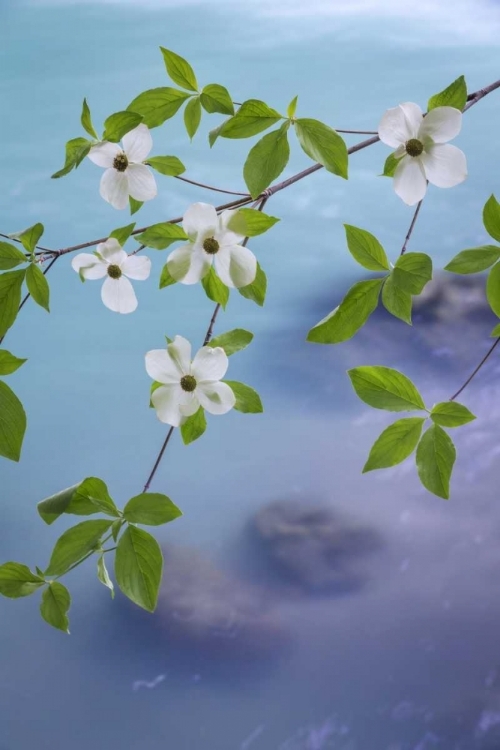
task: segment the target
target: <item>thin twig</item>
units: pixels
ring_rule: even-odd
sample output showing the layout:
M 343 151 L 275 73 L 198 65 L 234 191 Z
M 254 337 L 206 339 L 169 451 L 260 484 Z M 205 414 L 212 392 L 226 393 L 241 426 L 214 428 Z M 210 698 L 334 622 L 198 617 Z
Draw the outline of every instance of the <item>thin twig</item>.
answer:
M 248 193 L 244 193 L 227 190 L 219 188 L 202 183 L 177 175 L 176 178 L 184 182 L 200 187 L 217 192 L 232 195 L 242 196 L 250 198 L 251 197 Z
M 465 382 L 458 390 L 454 395 L 450 397 L 449 401 L 454 401 L 462 392 L 473 379 L 483 366 L 486 362 L 497 346 L 500 342 L 500 338 L 497 338 L 479 364 Z
M 14 237 L 10 237 L 9 235 L 2 233 L 0 233 L 0 237 L 2 237 L 9 240 L 17 243 L 22 244 L 22 241 L 19 239 Z M 55 252 L 51 250 L 38 245 L 35 246 L 35 248 L 42 252 L 40 254 L 51 253 Z M 29 257 L 29 255 L 26 256 Z
M 412 233 L 419 213 L 423 200 L 422 198 L 418 203 L 408 231 L 403 245 L 401 250 L 400 255 L 404 255 L 408 243 Z
M 334 128 L 334 130 L 338 133 L 350 134 L 371 135 L 378 135 L 378 131 L 374 131 L 354 130 L 350 130 Z
M 164 453 L 175 428 L 171 426 L 168 432 L 161 449 L 158 455 L 152 470 L 144 486 L 143 492 L 147 492 L 149 488 L 150 484 L 154 477 L 161 461 Z

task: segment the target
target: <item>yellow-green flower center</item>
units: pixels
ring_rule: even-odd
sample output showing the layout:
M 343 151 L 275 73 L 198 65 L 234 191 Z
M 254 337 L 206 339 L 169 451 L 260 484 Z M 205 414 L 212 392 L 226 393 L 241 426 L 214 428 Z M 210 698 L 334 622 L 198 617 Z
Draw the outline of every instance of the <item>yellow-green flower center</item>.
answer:
M 115 264 L 110 264 L 107 269 L 107 272 L 109 276 L 113 279 L 118 279 L 122 276 L 122 272 L 119 266 Z
M 182 389 L 187 392 L 191 392 L 195 390 L 197 383 L 195 378 L 191 375 L 186 375 L 181 378 L 180 384 Z
M 113 162 L 113 166 L 116 170 L 120 172 L 124 172 L 127 168 L 129 163 L 126 154 L 122 152 L 115 157 Z
M 205 239 L 203 243 L 203 249 L 209 254 L 214 254 L 218 252 L 220 246 L 218 242 L 214 237 L 210 237 Z
M 417 157 L 421 155 L 424 149 L 422 142 L 414 138 L 407 141 L 405 145 L 406 152 L 409 156 L 413 157 Z

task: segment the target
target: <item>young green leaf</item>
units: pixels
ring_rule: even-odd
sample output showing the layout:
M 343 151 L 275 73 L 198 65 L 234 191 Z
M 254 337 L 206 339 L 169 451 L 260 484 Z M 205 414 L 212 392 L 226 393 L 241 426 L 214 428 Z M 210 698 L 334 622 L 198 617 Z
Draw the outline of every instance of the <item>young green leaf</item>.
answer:
M 197 412 L 186 419 L 186 420 L 180 427 L 182 439 L 185 445 L 187 445 L 201 437 L 206 430 L 207 424 L 204 409 L 200 406 Z
M 58 576 L 64 574 L 74 564 L 78 562 L 89 553 L 97 549 L 103 535 L 112 526 L 113 520 L 98 519 L 84 521 L 69 529 L 62 534 L 57 541 L 52 552 L 48 568 L 46 569 L 45 574 L 51 576 Z
M 127 522 L 138 524 L 142 524 L 150 526 L 155 526 L 168 523 L 183 515 L 181 511 L 165 494 L 145 492 L 138 495 L 128 501 L 123 510 L 123 516 Z
M 28 267 L 26 273 L 26 281 L 29 292 L 34 301 L 48 312 L 50 312 L 49 306 L 50 292 L 49 286 L 45 276 L 38 266 L 32 263 Z
M 21 367 L 28 359 L 21 359 L 14 356 L 9 351 L 0 349 L 0 376 L 3 376 L 11 374 Z
M 381 176 L 393 177 L 400 160 L 400 158 L 395 157 L 394 153 L 391 153 L 386 159 L 384 165 L 383 172 Z
M 399 288 L 394 281 L 391 273 L 385 280 L 382 290 L 382 302 L 387 311 L 391 314 L 407 323 L 412 326 L 411 311 L 412 313 L 412 297 L 410 293 Z
M 161 289 L 177 283 L 176 281 L 170 274 L 167 263 L 166 262 L 162 269 L 160 277 L 159 288 Z
M 138 201 L 130 196 L 129 197 L 130 214 L 132 215 L 135 214 L 143 206 L 144 202 Z
M 195 74 L 190 64 L 185 59 L 173 52 L 162 47 L 160 47 L 168 74 L 173 81 L 182 87 L 191 91 L 198 91 L 198 86 Z
M 321 164 L 329 171 L 346 179 L 348 178 L 348 154 L 345 142 L 337 132 L 323 123 L 313 119 L 301 118 L 296 120 L 294 124 L 299 142 L 303 150 L 311 159 Z
M 184 123 L 189 137 L 192 140 L 198 129 L 201 119 L 202 110 L 201 109 L 200 96 L 192 98 L 188 101 L 184 110 Z
M 225 125 L 232 118 L 229 118 L 223 122 L 213 129 L 209 131 L 208 137 L 210 148 L 212 148 L 217 139 L 220 135 L 222 130 Z
M 4 382 L 0 381 L 0 455 L 14 461 L 18 462 L 20 458 L 23 440 L 26 429 L 26 415 L 22 404 L 15 394 Z
M 352 256 L 360 265 L 369 270 L 376 271 L 383 271 L 391 269 L 384 249 L 380 243 L 370 232 L 344 223 L 348 248 Z
M 42 617 L 48 624 L 69 634 L 69 620 L 67 616 L 71 603 L 71 598 L 68 589 L 62 584 L 56 581 L 52 581 L 43 593 L 40 608 L 40 612 Z
M 21 299 L 21 289 L 26 273 L 23 269 L 16 271 L 10 271 L 0 275 L 0 338 L 4 336 L 7 331 L 13 324 L 17 316 Z
M 420 438 L 425 418 L 414 417 L 400 419 L 384 430 L 372 446 L 368 459 L 363 469 L 363 473 L 377 469 L 392 467 L 404 461 L 416 448 Z
M 459 253 L 445 266 L 444 270 L 459 274 L 468 274 L 477 273 L 485 270 L 498 261 L 500 257 L 500 247 L 489 245 L 465 250 Z
M 360 399 L 374 408 L 392 411 L 402 411 L 425 410 L 425 405 L 419 392 L 411 380 L 397 370 L 381 366 L 362 366 L 347 371 L 354 389 Z
M 20 240 L 27 252 L 32 253 L 34 252 L 38 243 L 44 232 L 44 225 L 40 223 L 36 223 L 36 224 L 26 229 L 11 236 Z
M 170 87 L 161 87 L 145 91 L 134 99 L 129 105 L 127 110 L 141 114 L 144 122 L 150 129 L 161 125 L 168 119 L 174 116 L 187 98 L 189 98 L 190 94 Z
M 127 597 L 139 606 L 150 612 L 154 611 L 156 607 L 163 566 L 163 557 L 157 541 L 147 532 L 134 526 L 129 526 L 119 539 L 115 557 L 115 575 L 118 586 Z
M 225 121 L 220 127 L 218 134 L 222 137 L 234 139 L 250 137 L 261 132 L 279 121 L 282 117 L 277 111 L 271 108 L 261 100 L 251 99 L 244 102 L 240 107 L 234 116 Z
M 267 231 L 279 221 L 280 219 L 266 214 L 256 209 L 248 208 L 241 208 L 234 211 L 228 223 L 228 228 L 234 232 L 245 237 L 251 237 L 259 235 Z
M 451 475 L 456 457 L 455 447 L 450 437 L 438 424 L 433 424 L 424 434 L 417 447 L 416 456 L 417 469 L 421 481 L 425 488 L 434 494 L 445 499 L 449 499 L 449 486 Z
M 100 511 L 92 502 L 88 501 L 83 508 L 83 513 L 78 512 L 81 505 L 76 505 L 71 510 L 71 502 L 76 490 L 81 485 L 75 484 L 39 502 L 37 508 L 39 514 L 46 524 L 50 525 L 64 513 L 74 513 L 80 515 L 90 515 Z
M 120 518 L 113 522 L 112 527 L 111 525 L 111 530 L 113 541 L 116 543 L 118 539 L 119 535 L 124 524 L 124 522 L 122 518 Z
M 243 171 L 245 182 L 253 198 L 257 198 L 260 194 L 264 190 L 282 173 L 288 162 L 290 154 L 290 150 L 287 135 L 289 122 L 285 122 L 280 128 L 265 135 L 252 147 L 245 162 Z
M 111 232 L 109 236 L 116 239 L 121 246 L 123 247 L 131 235 L 135 227 L 136 223 L 134 222 L 126 226 L 116 229 Z
M 229 299 L 229 288 L 219 279 L 212 266 L 209 271 L 201 280 L 202 285 L 208 298 L 221 305 L 224 310 Z
M 250 285 L 238 288 L 238 292 L 244 297 L 253 301 L 260 306 L 263 306 L 265 300 L 267 288 L 267 278 L 265 273 L 257 262 L 257 271 L 255 279 Z
M 229 93 L 226 88 L 218 84 L 209 84 L 204 87 L 201 93 L 200 98 L 201 103 L 206 112 L 211 113 L 217 113 L 234 115 L 234 106 Z
M 111 115 L 105 120 L 104 125 L 105 128 L 103 136 L 103 141 L 117 142 L 121 140 L 123 136 L 139 125 L 143 119 L 142 115 L 132 111 L 121 111 Z
M 42 519 L 49 525 L 59 518 L 63 513 L 84 516 L 99 513 L 104 513 L 115 518 L 119 516 L 119 512 L 109 494 L 105 483 L 98 478 L 88 477 L 81 482 L 59 492 L 39 502 L 37 508 Z
M 189 240 L 183 229 L 178 225 L 167 222 L 162 222 L 149 227 L 142 233 L 133 237 L 141 244 L 151 248 L 161 250 L 165 249 L 175 242 L 181 240 Z
M 486 286 L 486 294 L 489 305 L 495 314 L 500 318 L 500 263 L 492 267 L 488 275 Z
M 421 293 L 426 284 L 432 279 L 432 261 L 430 257 L 423 253 L 411 252 L 399 257 L 392 272 L 394 283 L 401 289 L 413 295 L 417 295 Z
M 430 416 L 433 421 L 441 426 L 450 428 L 462 426 L 472 421 L 476 418 L 467 407 L 453 401 L 447 401 L 435 405 L 431 411 Z
M 81 119 L 81 123 L 86 132 L 93 138 L 98 140 L 98 136 L 96 132 L 92 123 L 91 115 L 89 107 L 85 98 L 84 97 L 82 108 Z
M 183 163 L 176 156 L 158 156 L 154 157 L 149 157 L 145 163 L 161 174 L 168 176 L 177 176 L 185 172 L 186 169 Z
M 490 337 L 500 337 L 500 323 L 496 325 L 490 334 Z
M 99 511 L 116 518 L 120 515 L 118 510 L 114 502 L 110 496 L 106 484 L 101 479 L 94 477 L 88 477 L 81 482 L 77 487 L 74 495 L 72 499 L 72 503 L 75 507 L 84 501 L 92 503 Z
M 359 282 L 353 285 L 340 304 L 332 312 L 310 329 L 307 336 L 307 341 L 323 344 L 336 344 L 350 339 L 364 325 L 377 306 L 383 279 L 373 279 Z
M 90 140 L 81 137 L 70 140 L 66 143 L 65 152 L 65 163 L 62 169 L 53 174 L 51 178 L 57 179 L 67 174 L 79 165 L 88 154 L 93 144 Z
M 461 111 L 464 108 L 467 101 L 467 88 L 464 76 L 462 75 L 451 83 L 447 88 L 430 98 L 428 102 L 428 112 L 437 107 L 446 106 L 453 107 Z
M 295 116 L 296 108 L 297 107 L 298 95 L 292 99 L 287 108 L 287 117 L 291 119 Z
M 246 348 L 250 344 L 254 337 L 253 333 L 244 329 L 235 329 L 219 335 L 213 338 L 208 342 L 208 346 L 215 347 L 219 347 L 223 348 L 227 356 L 231 356 L 233 354 Z
M 263 412 L 263 406 L 259 394 L 251 387 L 243 383 L 235 381 L 225 380 L 224 381 L 233 391 L 236 398 L 236 402 L 233 408 L 243 413 L 259 413 Z
M 30 595 L 46 583 L 44 578 L 31 572 L 31 571 L 26 565 L 15 562 L 8 562 L 0 566 L 0 594 L 9 598 L 19 598 Z
M 113 599 L 115 594 L 114 589 L 114 585 L 109 575 L 105 562 L 104 555 L 102 554 L 98 557 L 97 566 L 97 573 L 99 581 L 110 590 L 111 596 Z
M 500 243 L 500 205 L 492 194 L 485 204 L 483 211 L 483 222 L 486 230 L 491 237 Z
M 0 242 L 0 270 L 8 270 L 28 261 L 23 252 L 14 246 L 4 242 Z

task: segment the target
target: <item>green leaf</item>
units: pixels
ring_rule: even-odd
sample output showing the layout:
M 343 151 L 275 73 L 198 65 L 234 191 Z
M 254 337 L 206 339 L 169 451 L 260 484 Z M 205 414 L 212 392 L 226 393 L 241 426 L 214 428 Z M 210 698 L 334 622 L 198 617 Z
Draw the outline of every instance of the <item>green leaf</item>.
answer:
M 263 406 L 259 394 L 251 387 L 243 383 L 235 381 L 225 380 L 223 382 L 230 386 L 233 391 L 236 398 L 236 402 L 233 408 L 243 413 L 259 413 L 263 412 Z
M 55 581 L 50 583 L 43 593 L 40 609 L 41 615 L 48 624 L 69 634 L 69 620 L 67 616 L 71 603 L 71 598 L 68 589 L 61 583 Z
M 8 270 L 28 261 L 23 252 L 17 248 L 5 242 L 0 242 L 0 270 Z
M 21 299 L 21 290 L 26 272 L 23 270 L 6 272 L 0 275 L 0 338 L 4 336 L 7 331 L 13 324 L 17 316 Z
M 387 256 L 381 244 L 370 232 L 344 223 L 348 248 L 352 256 L 360 265 L 369 270 L 376 271 L 380 271 L 389 270 L 390 266 Z
M 0 594 L 9 598 L 19 598 L 30 595 L 46 583 L 44 578 L 31 572 L 29 568 L 23 564 L 15 562 L 8 562 L 0 566 Z
M 245 162 L 243 171 L 245 182 L 253 198 L 257 198 L 260 194 L 264 190 L 282 173 L 288 162 L 290 154 L 290 150 L 287 135 L 289 122 L 285 122 L 280 128 L 265 135 L 252 147 Z
M 177 176 L 187 171 L 184 165 L 176 156 L 158 156 L 154 157 L 148 157 L 148 159 L 144 162 L 161 174 L 168 176 Z
M 500 243 L 500 205 L 492 194 L 485 204 L 483 211 L 483 222 L 486 230 L 491 237 Z
M 113 517 L 118 517 L 120 514 L 114 502 L 110 496 L 106 484 L 101 479 L 94 477 L 88 477 L 82 481 L 75 491 L 73 502 L 75 505 L 84 501 L 90 502 L 102 512 Z
M 142 122 L 143 118 L 141 114 L 133 111 L 121 111 L 111 115 L 104 121 L 104 128 L 103 141 L 117 142 L 121 140 L 124 135 L 132 130 Z
M 489 245 L 465 250 L 459 253 L 445 266 L 444 270 L 460 274 L 470 274 L 480 272 L 485 270 L 497 262 L 500 257 L 500 247 Z
M 133 237 L 141 244 L 151 248 L 161 250 L 165 249 L 175 242 L 181 240 L 189 240 L 183 229 L 178 225 L 167 222 L 162 222 L 149 227 L 142 233 Z
M 382 290 L 382 302 L 387 311 L 391 314 L 407 323 L 412 326 L 411 311 L 412 313 L 412 297 L 410 293 L 399 288 L 395 283 L 391 274 L 385 280 Z
M 93 138 L 98 140 L 98 136 L 96 132 L 92 123 L 91 115 L 89 107 L 85 98 L 84 97 L 82 108 L 81 119 L 81 123 L 86 132 Z
M 416 456 L 417 469 L 421 481 L 425 488 L 436 495 L 445 499 L 449 499 L 449 487 L 450 479 L 456 457 L 456 449 L 450 437 L 439 425 L 433 424 L 424 434 L 417 447 Z
M 260 235 L 267 231 L 279 221 L 280 219 L 266 214 L 256 209 L 248 208 L 241 208 L 234 211 L 228 223 L 228 228 L 234 232 L 245 237 L 250 237 Z
M 293 118 L 295 115 L 297 105 L 298 97 L 299 96 L 295 96 L 291 101 L 288 106 L 287 109 L 287 114 L 288 118 Z
M 105 562 L 104 556 L 103 554 L 99 556 L 97 563 L 97 573 L 99 581 L 110 590 L 112 599 L 113 599 L 115 594 L 114 589 L 114 585 L 109 575 Z
M 183 515 L 180 510 L 165 494 L 145 492 L 135 496 L 127 502 L 123 511 L 123 516 L 128 522 L 136 524 L 142 524 L 150 526 L 156 526 L 168 523 Z
M 347 371 L 354 389 L 360 399 L 374 408 L 395 411 L 425 410 L 425 405 L 420 394 L 411 380 L 401 373 L 394 369 L 381 366 L 363 366 Z
M 18 238 L 29 253 L 33 253 L 38 243 L 44 232 L 44 225 L 40 223 L 38 223 L 26 229 L 11 236 Z
M 495 314 L 500 318 L 500 263 L 492 267 L 488 275 L 486 286 L 486 294 L 489 305 Z
M 113 522 L 111 529 L 112 537 L 115 543 L 116 543 L 123 525 L 124 523 L 122 518 L 120 518 Z
M 34 301 L 48 312 L 50 312 L 49 305 L 50 291 L 48 283 L 44 274 L 36 264 L 33 263 L 28 266 L 26 273 L 26 281 L 29 293 L 30 293 Z
M 221 133 L 222 129 L 227 121 L 228 123 L 230 119 L 226 120 L 215 128 L 209 131 L 208 139 L 209 141 L 210 148 L 212 148 L 215 142 Z
M 64 532 L 57 540 L 51 555 L 49 565 L 45 572 L 46 575 L 59 576 L 67 572 L 71 566 L 79 561 L 89 553 L 97 549 L 102 537 L 111 526 L 114 521 L 103 519 L 95 519 L 82 522 Z
M 500 337 L 500 323 L 496 325 L 490 334 L 490 337 Z
M 70 140 L 66 143 L 65 152 L 65 163 L 63 168 L 52 175 L 53 180 L 59 178 L 67 174 L 79 165 L 88 154 L 93 144 L 90 140 L 81 137 Z
M 250 137 L 259 133 L 278 122 L 282 117 L 277 111 L 271 108 L 265 102 L 255 99 L 250 99 L 242 103 L 242 104 L 234 116 L 224 122 L 221 126 L 218 134 L 222 137 L 234 139 Z
M 182 87 L 191 91 L 198 91 L 198 86 L 195 74 L 190 64 L 185 59 L 173 52 L 162 47 L 160 47 L 168 74 L 173 81 Z
M 72 497 L 79 485 L 76 484 L 49 497 L 38 503 L 37 509 L 42 519 L 49 525 L 53 523 L 61 514 L 65 513 L 70 505 Z M 99 512 L 92 503 L 88 514 Z
M 143 117 L 143 121 L 150 129 L 161 125 L 168 119 L 174 116 L 184 102 L 190 95 L 183 91 L 167 87 L 160 87 L 143 92 L 130 103 L 127 110 L 139 113 Z
M 62 513 L 85 516 L 102 512 L 114 518 L 119 517 L 119 512 L 109 494 L 105 483 L 98 478 L 88 477 L 78 484 L 74 485 L 51 496 L 38 503 L 37 509 L 43 520 L 50 526 Z
M 265 300 L 267 288 L 267 277 L 259 264 L 257 262 L 257 270 L 255 280 L 249 285 L 238 288 L 238 292 L 244 297 L 253 301 L 260 306 L 263 306 Z
M 20 458 L 21 450 L 27 422 L 25 412 L 22 404 L 15 394 L 4 382 L 0 381 L 0 455 L 17 462 Z
M 340 304 L 332 312 L 310 329 L 307 336 L 307 341 L 322 344 L 336 344 L 350 339 L 364 325 L 377 306 L 383 279 L 374 279 L 360 282 L 353 285 Z
M 184 110 L 184 123 L 189 137 L 192 140 L 198 129 L 201 119 L 202 109 L 201 111 L 200 97 L 194 97 L 188 101 Z
M 122 247 L 123 247 L 131 235 L 135 227 L 136 221 L 128 225 L 114 230 L 110 233 L 109 237 L 115 238 Z
M 386 159 L 384 165 L 383 172 L 381 176 L 393 177 L 399 162 L 402 157 L 398 158 L 395 157 L 394 153 L 391 153 Z
M 18 358 L 10 353 L 9 351 L 0 349 L 0 375 L 3 376 L 11 374 L 21 367 L 27 360 Z
M 303 150 L 311 159 L 321 164 L 329 171 L 346 179 L 348 178 L 348 154 L 345 142 L 337 132 L 323 123 L 314 119 L 300 118 L 294 122 L 298 139 Z
M 159 287 L 161 289 L 177 283 L 177 282 L 170 274 L 167 263 L 166 262 L 164 266 L 163 266 L 160 278 Z
M 405 460 L 415 449 L 420 438 L 425 418 L 405 418 L 397 421 L 384 430 L 372 446 L 368 459 L 363 469 L 363 473 L 376 469 L 387 468 L 398 464 Z
M 130 214 L 132 215 L 139 211 L 142 206 L 144 202 L 138 201 L 130 196 L 129 197 Z
M 209 84 L 204 87 L 201 93 L 200 98 L 201 104 L 207 113 L 217 113 L 234 115 L 234 106 L 230 95 L 227 89 L 219 84 Z
M 180 426 L 181 434 L 184 444 L 187 445 L 196 440 L 205 432 L 207 424 L 205 416 L 204 410 L 201 406 L 196 413 L 187 418 L 185 422 Z
M 446 106 L 453 107 L 462 111 L 467 101 L 467 88 L 464 76 L 462 75 L 450 84 L 449 86 L 439 93 L 431 97 L 428 102 L 428 112 L 437 107 Z
M 392 272 L 394 284 L 402 290 L 414 295 L 420 294 L 425 286 L 432 278 L 432 261 L 430 257 L 424 253 L 410 252 L 399 257 Z
M 163 557 L 157 541 L 147 532 L 134 526 L 129 526 L 119 540 L 115 557 L 115 575 L 118 585 L 123 593 L 136 604 L 152 613 L 156 607 L 163 566 Z
M 208 298 L 221 305 L 224 310 L 229 299 L 229 289 L 216 274 L 212 266 L 209 271 L 201 280 L 202 285 Z
M 430 416 L 433 421 L 441 426 L 450 428 L 464 425 L 472 421 L 476 418 L 467 407 L 453 401 L 437 403 L 431 410 Z
M 244 329 L 234 329 L 219 335 L 213 338 L 208 342 L 208 346 L 215 347 L 219 347 L 223 348 L 227 356 L 231 356 L 233 354 L 246 348 L 250 344 L 254 337 L 253 333 Z

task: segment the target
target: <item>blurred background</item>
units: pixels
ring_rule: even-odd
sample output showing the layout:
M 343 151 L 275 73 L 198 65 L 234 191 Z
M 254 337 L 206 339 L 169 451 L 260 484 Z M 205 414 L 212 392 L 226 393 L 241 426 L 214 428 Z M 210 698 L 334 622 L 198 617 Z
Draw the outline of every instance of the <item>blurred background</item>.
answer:
M 429 494 L 419 485 L 412 459 L 390 471 L 360 474 L 372 442 L 393 417 L 368 409 L 355 397 L 345 372 L 351 366 L 370 363 L 400 368 L 415 381 L 428 403 L 449 399 L 487 350 L 493 320 L 484 303 L 484 280 L 475 276 L 463 284 L 438 273 L 415 311 L 413 329 L 379 311 L 352 343 L 323 347 L 304 343 L 307 330 L 336 306 L 350 284 L 364 276 L 346 249 L 343 222 L 371 230 L 395 261 L 413 214 L 379 175 L 390 149 L 379 143 L 351 157 L 349 182 L 322 171 L 276 195 L 265 208 L 282 222 L 249 244 L 269 277 L 264 309 L 235 294 L 217 321 L 216 334 L 240 326 L 255 332 L 253 345 L 231 359 L 228 377 L 254 385 L 263 398 L 265 414 L 212 417 L 204 437 L 186 448 L 176 433 L 151 489 L 169 494 L 185 516 L 157 532 L 165 551 L 164 586 L 155 616 L 135 610 L 119 593 L 114 602 L 97 580 L 92 560 L 67 577 L 73 599 L 70 638 L 48 627 L 39 617 L 37 596 L 18 601 L 0 600 L 0 750 L 109 748 L 199 750 L 467 750 L 500 748 L 500 512 L 498 504 L 498 361 L 493 357 L 461 399 L 479 418 L 455 435 L 459 453 L 449 503 Z M 300 0 L 109 0 L 0 0 L 0 232 L 12 233 L 42 220 L 45 246 L 59 248 L 100 237 L 131 220 L 99 198 L 100 169 L 86 160 L 77 171 L 58 181 L 49 176 L 63 165 L 65 141 L 80 135 L 81 101 L 86 95 L 96 127 L 145 89 L 170 85 L 159 49 L 160 44 L 190 60 L 201 84 L 225 84 L 236 101 L 258 97 L 280 111 L 298 94 L 298 116 L 317 118 L 337 128 L 376 130 L 383 111 L 407 100 L 426 106 L 427 99 L 463 73 L 471 92 L 499 78 L 500 5 L 492 1 Z M 200 288 L 177 285 L 158 292 L 157 280 L 168 253 L 150 250 L 154 270 L 148 282 L 134 284 L 140 305 L 132 317 L 113 314 L 100 303 L 100 283 L 81 284 L 66 255 L 50 272 L 51 315 L 28 303 L 4 343 L 11 352 L 30 361 L 8 380 L 25 405 L 29 421 L 21 464 L 1 463 L 0 558 L 45 566 L 56 537 L 76 519 L 45 527 L 35 510 L 37 501 L 92 474 L 103 479 L 119 505 L 142 489 L 167 430 L 148 407 L 150 381 L 144 369 L 144 354 L 178 333 L 201 345 L 214 306 Z M 492 192 L 499 198 L 498 144 L 500 96 L 496 91 L 466 113 L 456 144 L 467 154 L 469 178 L 451 191 L 430 187 L 408 249 L 430 253 L 438 270 L 460 250 L 491 242 L 482 226 L 482 207 Z M 153 133 L 155 154 L 179 156 L 190 179 L 242 191 L 242 164 L 253 140 L 207 142 L 207 135 L 224 117 L 204 114 L 200 130 L 190 144 L 179 114 Z M 218 195 L 159 175 L 160 195 L 137 214 L 139 227 L 182 214 L 192 201 L 224 202 Z M 294 141 L 286 177 L 311 164 Z

